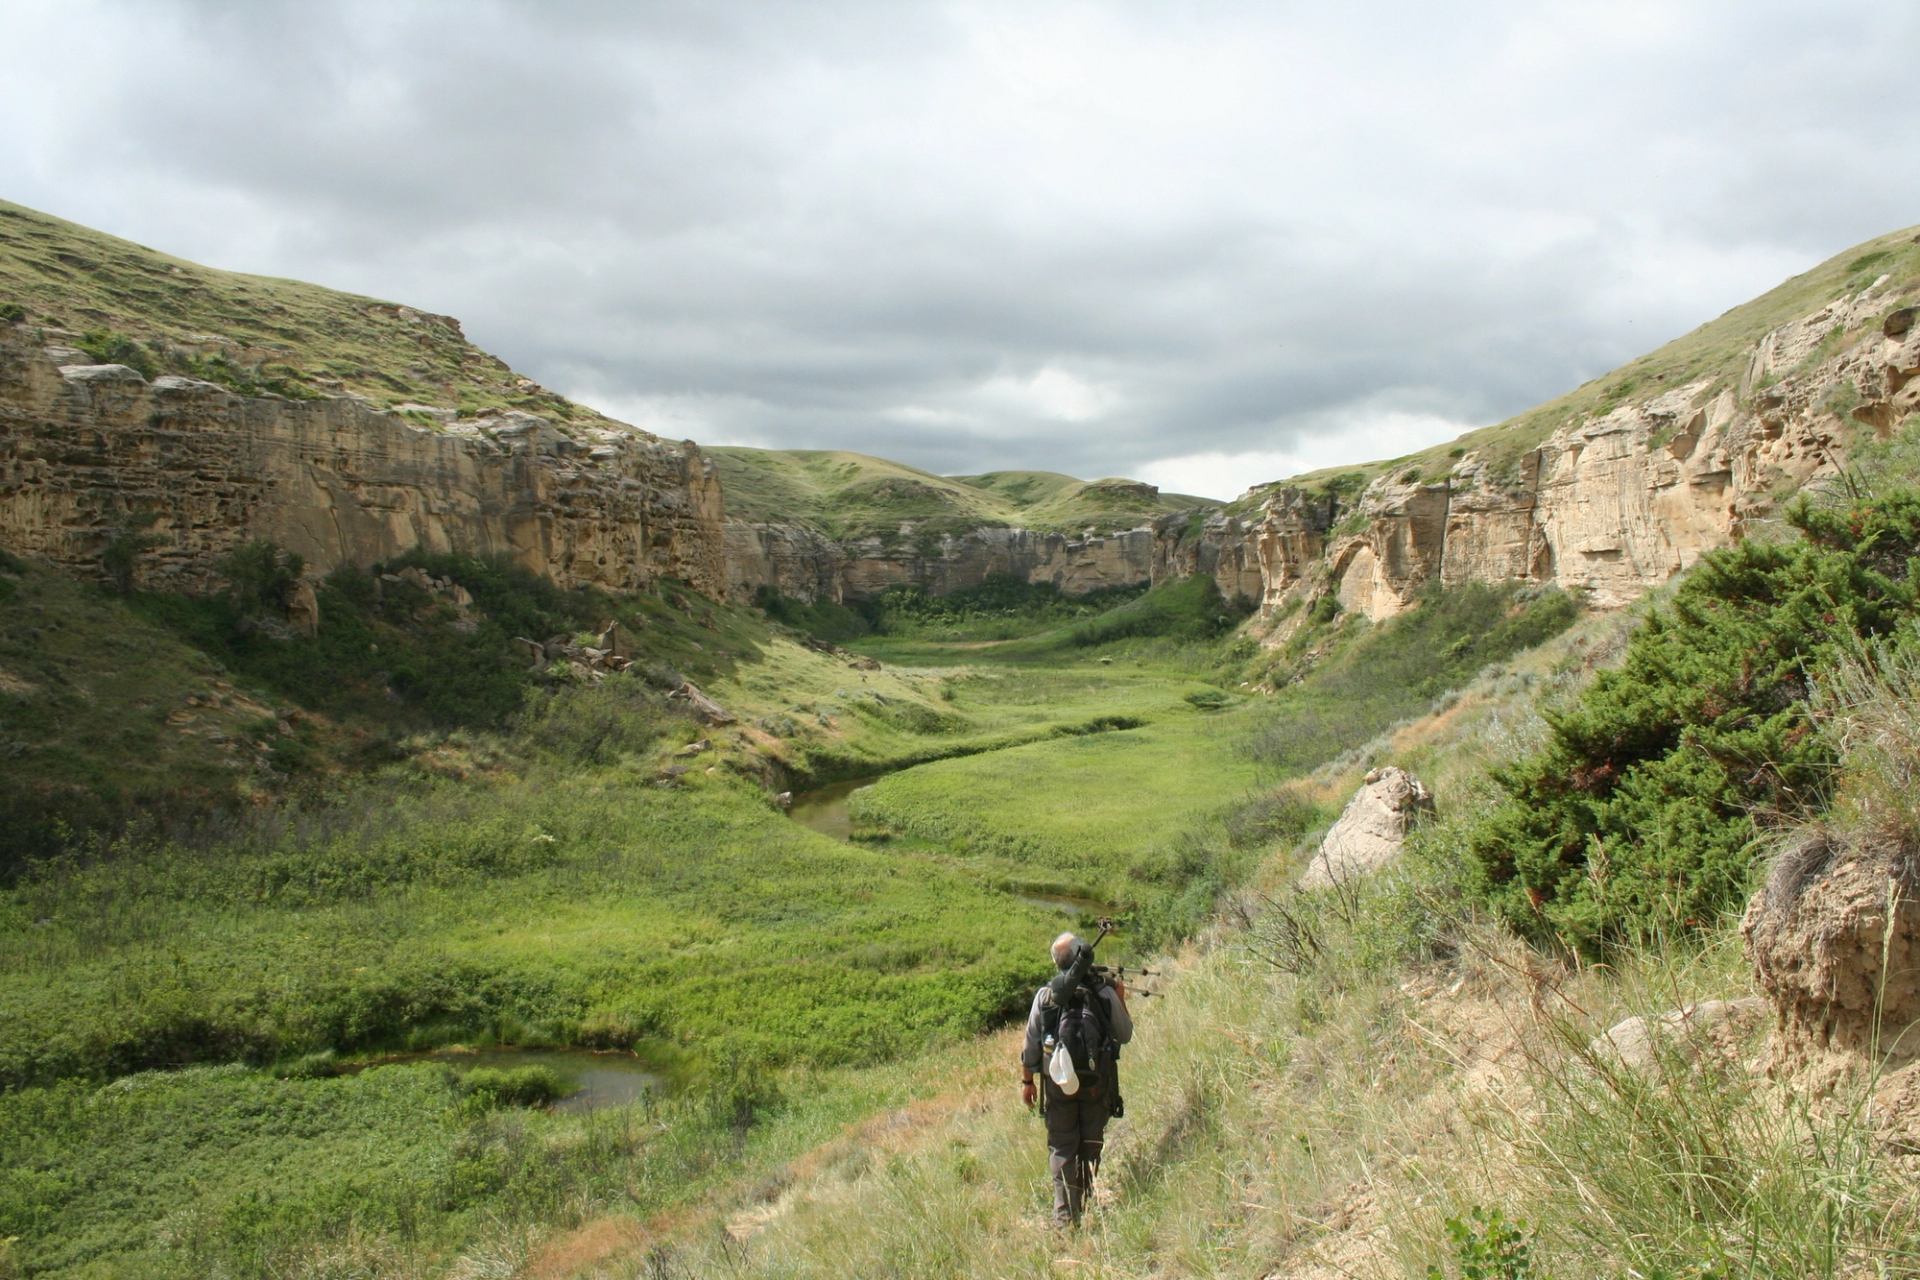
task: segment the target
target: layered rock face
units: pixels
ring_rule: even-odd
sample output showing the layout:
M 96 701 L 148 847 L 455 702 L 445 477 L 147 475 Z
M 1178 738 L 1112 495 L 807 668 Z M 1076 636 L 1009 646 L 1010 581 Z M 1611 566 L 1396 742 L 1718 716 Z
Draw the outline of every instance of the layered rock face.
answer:
M 1808 480 L 1843 465 L 1848 440 L 1866 431 L 1886 435 L 1920 406 L 1920 326 L 1911 307 L 1891 311 L 1860 340 L 1822 356 L 1835 339 L 1888 312 L 1890 298 L 1875 286 L 1764 335 L 1737 382 L 1705 378 L 1569 421 L 1538 446 L 1499 466 L 1468 452 L 1439 480 L 1376 479 L 1354 502 L 1277 485 L 1251 514 L 1170 515 L 1135 529 L 1070 536 L 996 527 L 930 537 L 906 522 L 894 537 L 835 541 L 804 525 L 733 524 L 727 529 L 728 581 L 736 597 L 768 586 L 790 597 L 843 600 L 909 584 L 937 594 L 972 585 L 995 573 L 1053 583 L 1069 593 L 1202 573 L 1213 577 L 1224 595 L 1254 598 L 1270 620 L 1294 602 L 1328 593 L 1345 609 L 1378 620 L 1408 609 L 1425 583 L 1524 582 L 1581 590 L 1597 607 L 1619 607 L 1671 578 L 1712 549 L 1735 541 Z
M 736 598 L 749 598 L 764 586 L 792 598 L 842 600 L 875 596 L 892 587 L 913 586 L 937 595 L 979 584 L 991 575 L 1012 575 L 1031 582 L 1048 582 L 1069 595 L 1199 573 L 1215 576 L 1224 594 L 1259 597 L 1262 577 L 1239 522 L 1216 516 L 1207 530 L 1191 536 L 1188 515 L 1172 515 L 1132 530 L 1076 535 L 987 526 L 957 533 L 923 534 L 908 523 L 891 539 L 874 536 L 838 541 L 802 525 L 733 522 L 727 529 L 729 585 Z
M 1623 605 L 1693 564 L 1704 552 L 1736 540 L 1806 481 L 1843 463 L 1848 438 L 1869 430 L 1884 436 L 1920 406 L 1920 330 L 1911 307 L 1893 311 L 1861 341 L 1822 359 L 1823 343 L 1887 310 L 1889 300 L 1872 288 L 1767 334 L 1757 345 L 1738 388 L 1705 379 L 1568 423 L 1501 476 L 1469 452 L 1437 483 L 1405 483 L 1383 476 L 1362 494 L 1354 510 L 1341 515 L 1328 502 L 1282 487 L 1272 493 L 1248 530 L 1261 568 L 1263 609 L 1270 614 L 1305 594 L 1332 593 L 1344 607 L 1378 620 L 1406 609 L 1425 582 L 1533 582 L 1583 590 L 1600 607 Z
M 124 366 L 62 364 L 17 328 L 0 328 L 0 546 L 83 572 L 98 572 L 105 545 L 115 531 L 148 520 L 157 545 L 139 559 L 142 584 L 196 590 L 209 583 L 221 558 L 248 539 L 266 539 L 303 556 L 314 571 L 380 560 L 413 549 L 503 556 L 560 584 L 626 589 L 671 576 L 718 597 L 727 581 L 721 495 L 712 464 L 697 450 L 610 423 L 569 437 L 542 417 L 513 412 L 472 420 L 388 413 L 353 398 L 302 400 L 240 396 L 211 383 L 164 375 L 150 382 Z

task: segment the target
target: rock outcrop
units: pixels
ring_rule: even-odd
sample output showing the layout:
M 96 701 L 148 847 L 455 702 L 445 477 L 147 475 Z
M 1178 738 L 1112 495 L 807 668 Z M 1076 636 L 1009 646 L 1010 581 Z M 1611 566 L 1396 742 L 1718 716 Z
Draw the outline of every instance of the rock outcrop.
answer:
M 936 594 L 977 584 L 990 574 L 1009 574 L 1076 592 L 1202 573 L 1213 577 L 1225 596 L 1256 599 L 1269 621 L 1310 598 L 1331 594 L 1346 611 L 1381 620 L 1407 609 L 1427 583 L 1524 582 L 1579 590 L 1600 608 L 1627 604 L 1770 516 L 1782 497 L 1843 464 L 1849 443 L 1864 433 L 1887 434 L 1920 406 L 1920 330 L 1913 307 L 1897 308 L 1883 281 L 1762 336 L 1738 377 L 1703 377 L 1574 417 L 1534 447 L 1502 460 L 1466 451 L 1437 479 L 1389 471 L 1352 498 L 1273 485 L 1252 511 L 1173 514 L 1128 530 L 1088 530 L 1076 535 L 994 527 L 934 534 L 906 521 L 889 536 L 836 541 L 803 524 L 729 523 L 727 535 L 729 590 L 744 599 L 763 586 L 795 598 L 844 600 L 910 584 Z
M 1779 856 L 1764 888 L 1750 901 L 1741 930 L 1759 986 L 1775 1009 L 1774 1067 L 1787 1073 L 1864 1061 L 1891 1068 L 1920 1061 L 1920 856 L 1869 835 L 1842 835 L 1814 828 Z
M 414 549 L 503 556 L 561 584 L 626 589 L 671 576 L 717 597 L 727 584 L 721 496 L 712 465 L 697 448 L 606 422 L 568 434 L 544 418 L 514 411 L 461 419 L 383 411 L 356 397 L 297 400 L 237 394 L 212 383 L 167 375 L 149 381 L 123 365 L 59 364 L 20 326 L 0 326 L 0 546 L 82 572 L 99 572 L 104 548 L 120 529 L 145 528 L 154 544 L 138 561 L 141 584 L 198 590 L 211 580 L 222 557 L 249 539 L 266 539 L 302 556 L 313 571 L 370 563 Z
M 1111 587 L 1136 586 L 1199 573 L 1214 578 L 1224 597 L 1258 599 L 1263 589 L 1260 563 L 1246 525 L 1232 516 L 1199 512 L 1171 514 L 1135 528 L 1109 531 L 1085 530 L 1075 534 L 995 526 L 929 534 L 909 520 L 889 535 L 835 540 L 806 525 L 732 521 L 727 526 L 729 586 L 734 598 L 749 599 L 763 587 L 795 599 L 840 601 L 877 595 L 893 587 L 912 586 L 936 595 L 978 585 L 992 575 L 1011 575 L 1030 582 L 1051 584 L 1070 596 Z
M 1398 767 L 1390 766 L 1370 770 L 1299 880 L 1302 888 L 1321 888 L 1343 883 L 1381 868 L 1398 856 L 1413 824 L 1434 812 L 1433 797 L 1426 786 Z
M 1306 596 L 1333 595 L 1344 608 L 1379 620 L 1406 609 L 1426 582 L 1530 582 L 1581 590 L 1599 607 L 1622 605 L 1676 575 L 1709 550 L 1735 541 L 1808 480 L 1843 465 L 1849 442 L 1866 432 L 1886 436 L 1920 407 L 1920 330 L 1913 307 L 1896 307 L 1885 280 L 1762 336 L 1737 380 L 1707 377 L 1567 422 L 1537 447 L 1498 467 L 1468 451 L 1438 480 L 1381 475 L 1345 510 L 1337 499 L 1277 485 L 1244 527 L 1261 571 L 1263 611 L 1270 616 Z
M 1622 1020 L 1589 1043 L 1590 1055 L 1638 1071 L 1655 1071 L 1664 1054 L 1676 1054 L 1689 1061 L 1710 1052 L 1724 1059 L 1735 1059 L 1766 1018 L 1766 1003 L 1761 997 L 1750 996 L 1729 1000 L 1704 1000 L 1657 1015 L 1638 1015 Z
M 415 548 L 503 555 L 558 582 L 622 589 L 673 576 L 711 596 L 747 599 L 765 587 L 794 598 L 848 600 L 906 584 L 941 594 L 1005 573 L 1074 593 L 1204 573 L 1228 596 L 1256 599 L 1273 636 L 1309 601 L 1331 596 L 1346 610 L 1379 620 L 1407 609 L 1428 582 L 1555 583 L 1606 607 L 1628 602 L 1768 518 L 1782 496 L 1840 465 L 1855 438 L 1892 432 L 1920 407 L 1920 331 L 1909 283 L 1880 280 L 1758 338 L 1741 367 L 1717 355 L 1708 372 L 1621 390 L 1523 450 L 1493 444 L 1444 461 L 1388 470 L 1358 494 L 1275 485 L 1226 510 L 1173 513 L 1124 529 L 1099 524 L 1073 533 L 909 520 L 884 532 L 839 541 L 802 522 L 726 520 L 718 472 L 700 450 L 601 419 L 580 427 L 509 409 L 472 417 L 421 404 L 388 411 L 348 394 L 310 400 L 238 395 L 212 383 L 94 363 L 75 347 L 48 346 L 24 325 L 0 325 L 0 546 L 95 573 L 115 533 L 148 527 L 159 543 L 139 560 L 142 583 L 201 588 L 228 550 L 259 537 L 299 553 L 316 571 L 381 559 Z M 1157 496 L 1141 486 L 1135 506 Z

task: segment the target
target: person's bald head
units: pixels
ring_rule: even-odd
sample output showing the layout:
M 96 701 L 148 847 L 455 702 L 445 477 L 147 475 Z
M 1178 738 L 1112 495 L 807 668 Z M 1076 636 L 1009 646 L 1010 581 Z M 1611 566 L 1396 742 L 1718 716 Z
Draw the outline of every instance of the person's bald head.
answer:
M 1065 969 L 1070 964 L 1079 941 L 1073 932 L 1065 932 L 1058 936 L 1051 945 L 1052 958 L 1058 968 Z

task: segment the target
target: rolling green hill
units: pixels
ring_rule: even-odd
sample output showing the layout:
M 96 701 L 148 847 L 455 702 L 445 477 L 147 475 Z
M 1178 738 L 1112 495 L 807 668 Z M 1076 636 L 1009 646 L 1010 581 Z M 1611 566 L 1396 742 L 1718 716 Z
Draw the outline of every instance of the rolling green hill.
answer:
M 544 389 L 465 340 L 457 321 L 404 306 L 301 282 L 209 268 L 0 199 L 0 318 L 42 328 L 50 342 L 68 341 L 102 362 L 129 364 L 148 376 L 173 372 L 221 383 L 244 393 L 268 392 L 298 398 L 355 394 L 389 407 L 417 404 L 467 413 L 517 407 L 564 423 L 597 421 L 601 415 Z
M 952 531 L 983 527 L 1012 527 L 1065 532 L 1129 529 L 1163 514 L 1219 505 L 1210 499 L 1166 494 L 1140 482 L 1114 478 L 1086 481 L 1051 472 L 1013 471 L 946 477 L 872 456 L 845 451 L 793 450 L 718 447 L 707 450 L 719 466 L 729 516 L 745 520 L 805 522 L 834 537 L 855 537 L 912 521 L 923 530 Z

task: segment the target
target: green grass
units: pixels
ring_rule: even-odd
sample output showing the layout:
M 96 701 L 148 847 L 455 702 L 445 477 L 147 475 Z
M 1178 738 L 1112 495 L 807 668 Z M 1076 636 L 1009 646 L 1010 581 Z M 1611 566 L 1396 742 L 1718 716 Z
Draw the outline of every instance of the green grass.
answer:
M 9 833 L 0 854 L 0 879 L 21 857 L 57 846 L 62 827 L 112 827 L 141 816 L 153 822 L 180 821 L 240 800 L 266 785 L 260 754 L 281 738 L 270 705 L 236 687 L 220 662 L 101 591 L 13 561 L 13 573 L 0 571 L 0 796 L 0 824 Z
M 0 572 L 0 750 L 9 767 L 0 776 L 0 808 L 12 836 L 0 853 L 0 878 L 27 856 L 59 847 L 67 830 L 110 834 L 134 819 L 158 830 L 267 799 L 309 778 L 392 759 L 409 733 L 457 728 L 499 730 L 514 722 L 536 737 L 571 739 L 589 758 L 613 736 L 664 732 L 661 698 L 636 677 L 627 698 L 581 696 L 557 676 L 537 675 L 516 636 L 543 641 L 555 635 L 592 642 L 608 620 L 618 621 L 644 675 L 658 686 L 676 683 L 675 672 L 708 682 L 756 658 L 772 634 L 753 610 L 709 603 L 673 582 L 617 598 L 593 590 L 564 591 L 508 565 L 462 557 L 415 555 L 367 570 L 341 569 L 319 586 L 320 632 L 312 637 L 288 633 L 278 606 L 240 591 L 204 597 L 142 592 L 123 598 L 16 561 Z M 384 582 L 383 571 L 415 566 L 462 585 L 474 600 L 465 610 L 408 582 Z
M 1252 734 L 1248 747 L 1256 759 L 1286 773 L 1302 773 L 1368 741 L 1401 720 L 1425 713 L 1434 700 L 1464 685 L 1483 668 L 1545 641 L 1571 624 L 1579 611 L 1575 601 L 1560 591 L 1471 584 L 1427 592 L 1412 611 L 1376 625 L 1357 617 L 1342 617 L 1313 637 L 1326 647 L 1316 660 L 1296 659 L 1266 673 L 1266 680 L 1281 688 L 1264 723 Z
M 242 274 L 202 266 L 17 205 L 0 200 L 0 297 L 25 311 L 24 324 L 91 335 L 103 351 L 118 345 L 118 360 L 226 383 L 237 390 L 302 396 L 358 393 L 386 405 L 417 402 L 465 412 L 514 408 L 539 413 L 564 426 L 603 423 L 599 415 L 532 384 L 464 339 L 456 322 L 389 303 L 290 280 Z
M 1220 865 L 1221 853 L 1189 837 L 1248 793 L 1257 780 L 1256 766 L 1235 749 L 1236 715 L 1201 712 L 1183 699 L 1153 710 L 1158 717 L 1136 728 L 1055 739 L 988 754 L 935 763 L 882 779 L 853 797 L 852 811 L 861 832 L 937 848 L 939 861 L 956 865 L 981 882 L 1113 904 L 1165 939 L 1171 913 L 1190 925 L 1192 902 L 1173 907 L 1180 893 L 1198 884 L 1207 903 L 1222 883 L 1239 879 L 1246 865 Z
M 844 451 L 778 451 L 723 446 L 708 451 L 719 467 L 729 518 L 809 524 L 838 539 L 877 535 L 885 541 L 898 540 L 902 523 L 912 522 L 917 538 L 933 538 L 977 528 L 1008 527 L 1074 532 L 1091 526 L 1104 531 L 1132 528 L 1168 512 L 1216 506 L 1211 500 L 1159 494 L 1149 486 L 1126 480 L 1080 481 L 1047 473 L 998 473 L 974 477 L 944 477 L 886 460 Z
M 867 623 L 866 631 L 893 639 L 910 638 L 946 641 L 1007 640 L 1055 629 L 1065 622 L 1094 619 L 1146 592 L 1146 584 L 1097 590 L 1070 597 L 1050 583 L 1033 583 L 1005 574 L 991 575 L 980 585 L 934 596 L 914 587 L 896 587 L 857 606 Z

